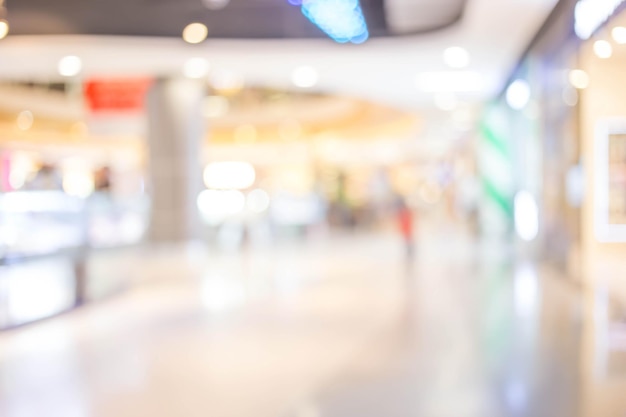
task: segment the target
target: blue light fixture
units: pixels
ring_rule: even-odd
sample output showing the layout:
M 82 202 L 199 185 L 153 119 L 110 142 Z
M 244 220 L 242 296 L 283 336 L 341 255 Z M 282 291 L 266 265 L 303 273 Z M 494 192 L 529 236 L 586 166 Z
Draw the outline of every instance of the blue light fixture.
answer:
M 359 44 L 365 42 L 369 36 L 367 25 L 358 0 L 301 0 L 301 11 L 308 19 L 326 33 L 330 38 L 339 43 L 350 43 Z

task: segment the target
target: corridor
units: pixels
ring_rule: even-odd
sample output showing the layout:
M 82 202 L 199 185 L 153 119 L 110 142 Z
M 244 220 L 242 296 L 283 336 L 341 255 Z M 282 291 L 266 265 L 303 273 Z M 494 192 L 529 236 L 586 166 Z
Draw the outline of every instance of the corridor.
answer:
M 585 338 L 589 338 L 589 310 L 579 289 L 569 279 L 553 272 L 549 267 L 514 262 L 490 246 L 441 229 L 438 239 L 421 237 L 417 260 L 408 264 L 394 235 L 343 235 L 298 242 L 288 241 L 261 248 L 248 248 L 241 253 L 193 247 L 134 253 L 137 277 L 127 292 L 65 315 L 0 334 L 0 414 L 4 417 L 163 417 L 170 416 L 255 417 L 552 416 L 576 416 L 593 409 L 592 382 L 588 382 Z M 626 411 L 626 400 L 609 399 L 614 411 Z

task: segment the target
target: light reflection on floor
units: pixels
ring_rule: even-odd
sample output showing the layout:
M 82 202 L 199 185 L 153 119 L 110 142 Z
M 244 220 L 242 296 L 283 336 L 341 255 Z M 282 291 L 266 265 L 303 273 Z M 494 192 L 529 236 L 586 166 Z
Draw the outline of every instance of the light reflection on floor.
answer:
M 511 261 L 460 236 L 421 243 L 418 261 L 408 269 L 402 257 L 402 248 L 389 236 L 344 237 L 249 250 L 241 254 L 230 252 L 208 254 L 200 248 L 185 252 L 168 251 L 137 259 L 138 280 L 130 292 L 61 317 L 0 335 L 0 417 L 163 417 L 167 416 L 258 417 L 376 417 L 604 416 L 597 410 L 610 410 L 614 416 L 626 414 L 626 400 L 610 392 L 625 388 L 623 377 L 612 375 L 609 383 L 593 369 L 601 356 L 594 341 L 597 337 L 597 297 L 583 297 L 567 279 L 540 265 Z

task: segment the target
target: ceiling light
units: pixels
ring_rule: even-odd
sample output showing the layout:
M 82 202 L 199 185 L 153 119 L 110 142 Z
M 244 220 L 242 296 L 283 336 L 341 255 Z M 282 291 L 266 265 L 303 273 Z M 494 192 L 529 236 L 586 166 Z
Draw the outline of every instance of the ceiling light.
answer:
M 365 42 L 369 36 L 367 25 L 358 0 L 302 0 L 301 12 L 313 23 L 326 33 L 333 40 L 340 43 L 346 43 L 348 42 L 357 44 Z
M 569 81 L 572 86 L 578 89 L 584 89 L 588 87 L 590 82 L 589 75 L 583 70 L 578 69 L 570 71 L 569 76 Z
M 219 10 L 224 8 L 229 4 L 230 0 L 202 0 L 203 5 L 207 8 L 213 10 Z
M 190 23 L 183 31 L 182 36 L 185 42 L 192 44 L 197 44 L 203 42 L 207 38 L 208 34 L 208 27 L 201 23 Z
M 197 58 L 192 58 L 185 62 L 183 69 L 183 72 L 186 77 L 195 79 L 199 79 L 207 76 L 211 67 L 209 63 L 205 58 Z
M 254 184 L 256 177 L 255 169 L 252 165 L 246 162 L 235 161 L 231 162 L 215 162 L 208 164 L 205 168 L 203 175 L 204 182 L 208 189 L 246 189 Z
M 317 71 L 313 68 L 309 66 L 301 66 L 293 71 L 291 79 L 294 85 L 301 88 L 310 88 L 314 87 L 317 83 L 319 78 Z
M 0 39 L 2 39 L 6 37 L 8 35 L 9 31 L 9 26 L 8 22 L 4 20 L 0 20 Z
M 449 47 L 444 52 L 444 60 L 447 65 L 452 68 L 464 68 L 468 66 L 470 62 L 470 56 L 467 50 L 463 48 L 459 47 Z
M 613 38 L 616 43 L 621 44 L 626 44 L 626 27 L 620 27 L 615 27 L 612 31 L 611 33 Z
M 435 95 L 434 100 L 435 104 L 437 108 L 443 111 L 451 111 L 457 108 L 458 104 L 458 100 L 456 96 L 452 93 L 443 93 Z
M 595 51 L 596 56 L 602 59 L 607 59 L 611 57 L 613 52 L 613 50 L 612 46 L 608 41 L 604 40 L 599 40 L 594 43 L 593 47 L 594 53 Z
M 511 83 L 507 89 L 506 94 L 506 100 L 510 107 L 516 110 L 520 110 L 524 108 L 529 103 L 531 96 L 530 86 L 527 81 L 519 79 Z
M 58 66 L 58 70 L 59 74 L 66 77 L 70 77 L 78 75 L 82 69 L 82 62 L 80 58 L 76 56 L 66 56 L 59 61 Z
M 449 92 L 447 93 L 462 92 L 479 92 L 483 90 L 484 86 L 484 80 L 481 74 L 471 71 L 450 71 L 446 72 L 430 72 L 418 74 L 415 81 L 416 87 L 423 92 L 440 93 Z
M 575 9 L 575 31 L 579 38 L 585 40 L 589 39 L 595 32 L 605 24 L 622 4 L 625 0 L 578 0 Z

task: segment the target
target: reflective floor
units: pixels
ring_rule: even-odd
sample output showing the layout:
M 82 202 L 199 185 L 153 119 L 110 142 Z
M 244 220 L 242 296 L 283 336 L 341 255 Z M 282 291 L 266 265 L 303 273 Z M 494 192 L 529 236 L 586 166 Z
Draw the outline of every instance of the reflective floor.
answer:
M 595 289 L 581 290 L 574 282 L 545 266 L 512 261 L 500 250 L 442 230 L 432 239 L 421 238 L 416 261 L 407 263 L 394 235 L 322 237 L 308 242 L 286 242 L 267 248 L 249 248 L 242 253 L 209 251 L 199 247 L 145 252 L 135 262 L 136 279 L 129 291 L 108 300 L 50 320 L 0 334 L 0 416 L 5 417 L 250 417 L 361 417 L 618 416 L 626 416 L 626 364 L 619 309 L 614 307 L 609 295 Z

